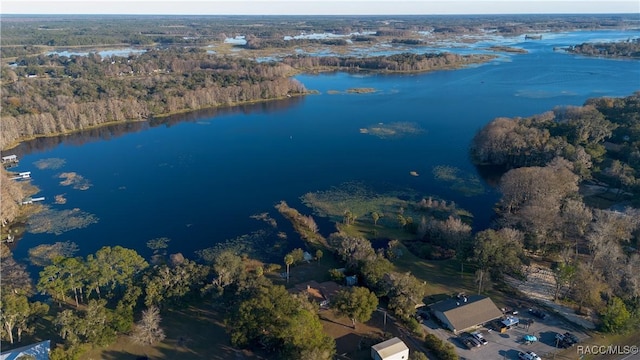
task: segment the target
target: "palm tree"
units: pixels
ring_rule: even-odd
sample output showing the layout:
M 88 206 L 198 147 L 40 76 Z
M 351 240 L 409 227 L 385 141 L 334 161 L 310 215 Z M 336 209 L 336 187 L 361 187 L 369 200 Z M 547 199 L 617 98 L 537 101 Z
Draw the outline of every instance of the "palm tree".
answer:
M 353 214 L 350 210 L 346 210 L 344 213 L 344 223 L 347 225 L 353 224 L 355 220 L 355 216 Z
M 287 254 L 286 256 L 285 254 L 284 261 L 285 262 L 287 269 L 287 284 L 289 281 L 289 275 L 290 265 L 293 264 L 294 260 L 293 256 L 291 254 Z
M 374 222 L 374 226 L 377 226 L 377 222 L 380 218 L 380 213 L 379 215 L 376 211 L 372 212 L 371 216 Z

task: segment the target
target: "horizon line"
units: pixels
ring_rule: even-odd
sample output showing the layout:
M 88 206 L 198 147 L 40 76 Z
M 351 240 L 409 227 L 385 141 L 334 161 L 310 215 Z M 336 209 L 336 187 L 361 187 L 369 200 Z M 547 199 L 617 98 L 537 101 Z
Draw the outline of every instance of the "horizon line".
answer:
M 279 17 L 298 16 L 321 17 L 347 17 L 376 16 L 380 17 L 389 16 L 402 16 L 407 17 L 430 16 L 509 16 L 532 15 L 539 15 L 543 16 L 552 15 L 566 15 L 579 16 L 602 15 L 640 15 L 640 14 L 632 12 L 577 12 L 573 13 L 569 12 L 543 12 L 535 13 L 530 13 L 436 13 L 392 13 L 386 14 L 382 13 L 360 14 L 309 14 L 305 13 L 295 14 L 254 14 L 248 13 L 244 14 L 232 13 L 210 14 L 194 14 L 190 13 L 178 14 L 152 13 L 0 13 L 0 17 L 5 16 L 154 16 L 177 17 L 213 17 L 226 16 L 235 17 L 239 16 L 260 17 Z M 640 23 L 640 17 L 636 20 Z

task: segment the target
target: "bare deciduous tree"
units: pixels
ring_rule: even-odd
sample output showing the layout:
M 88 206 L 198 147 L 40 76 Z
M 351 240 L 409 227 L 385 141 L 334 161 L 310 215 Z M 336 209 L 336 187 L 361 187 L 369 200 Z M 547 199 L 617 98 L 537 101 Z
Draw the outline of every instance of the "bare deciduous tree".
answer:
M 131 336 L 133 341 L 138 344 L 146 346 L 160 342 L 165 339 L 165 335 L 164 331 L 160 326 L 161 319 L 159 310 L 156 306 L 152 306 L 142 312 L 142 319 L 135 324 L 133 332 Z

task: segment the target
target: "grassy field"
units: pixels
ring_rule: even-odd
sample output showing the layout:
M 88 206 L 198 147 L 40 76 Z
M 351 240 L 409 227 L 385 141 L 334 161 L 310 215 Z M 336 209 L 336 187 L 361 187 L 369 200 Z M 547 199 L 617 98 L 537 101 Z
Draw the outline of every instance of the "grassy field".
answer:
M 151 359 L 192 359 L 196 360 L 215 359 L 259 359 L 260 357 L 248 351 L 243 351 L 230 346 L 229 337 L 225 331 L 222 320 L 225 315 L 213 310 L 212 305 L 208 300 L 191 304 L 182 309 L 174 309 L 163 312 L 161 326 L 165 330 L 166 338 L 162 343 L 155 346 L 142 346 L 134 344 L 127 336 L 121 336 L 116 343 L 104 349 L 97 349 L 84 355 L 81 359 L 94 360 L 100 359 L 107 360 L 134 360 L 141 356 L 147 356 Z
M 454 259 L 444 260 L 427 260 L 419 258 L 408 250 L 404 245 L 400 244 L 399 248 L 403 254 L 393 261 L 396 271 L 401 272 L 411 272 L 413 275 L 427 283 L 428 289 L 427 295 L 430 296 L 441 294 L 452 294 L 461 292 L 472 293 L 476 287 L 474 283 L 474 274 L 475 268 L 471 269 L 468 265 L 464 272 L 461 275 L 460 266 L 460 262 Z M 382 238 L 387 239 L 408 240 L 412 239 L 416 236 L 396 227 L 389 227 L 375 226 L 371 223 L 362 221 L 348 226 L 340 225 L 340 230 L 351 236 L 361 236 L 370 239 Z

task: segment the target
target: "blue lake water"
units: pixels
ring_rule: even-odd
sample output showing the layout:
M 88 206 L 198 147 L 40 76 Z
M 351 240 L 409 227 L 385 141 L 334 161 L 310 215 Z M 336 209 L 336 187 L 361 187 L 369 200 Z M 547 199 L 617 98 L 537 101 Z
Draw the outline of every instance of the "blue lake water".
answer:
M 581 105 L 587 98 L 602 96 L 626 96 L 640 89 L 640 62 L 575 56 L 552 49 L 595 39 L 623 39 L 640 36 L 640 30 L 610 32 L 579 32 L 547 35 L 540 41 L 513 40 L 508 44 L 529 50 L 528 54 L 507 54 L 488 64 L 459 70 L 410 75 L 353 75 L 342 73 L 297 76 L 310 89 L 317 89 L 321 94 L 232 109 L 219 110 L 214 114 L 184 115 L 184 120 L 158 126 L 154 123 L 130 125 L 131 130 L 112 136 L 82 134 L 57 139 L 43 139 L 23 144 L 15 150 L 21 157 L 19 171 L 32 171 L 33 181 L 52 208 L 59 210 L 79 208 L 98 217 L 98 223 L 58 235 L 28 233 L 15 246 L 16 258 L 25 258 L 28 249 L 42 243 L 73 241 L 80 246 L 80 255 L 90 254 L 106 244 L 134 248 L 147 258 L 151 252 L 144 246 L 149 239 L 165 236 L 172 239 L 169 250 L 193 257 L 193 251 L 267 227 L 264 223 L 250 218 L 254 213 L 269 212 L 277 219 L 283 232 L 291 229 L 272 206 L 283 199 L 306 214 L 311 212 L 299 202 L 299 197 L 309 191 L 324 190 L 348 181 L 360 181 L 377 189 L 408 188 L 426 196 L 433 195 L 449 200 L 474 213 L 476 229 L 486 227 L 499 194 L 487 185 L 484 194 L 469 197 L 432 177 L 432 168 L 439 165 L 455 166 L 469 176 L 478 175 L 468 156 L 469 143 L 475 132 L 496 116 L 529 116 L 563 105 Z M 418 124 L 425 132 L 401 138 L 384 139 L 360 133 L 360 129 L 381 123 L 410 122 Z M 62 185 L 58 173 L 75 172 L 91 182 L 91 187 L 85 191 Z M 38 170 L 33 163 L 45 158 L 63 158 L 66 164 L 60 169 Z M 343 91 L 356 87 L 371 87 L 379 90 L 371 94 L 327 94 L 329 90 Z M 54 204 L 54 195 L 65 194 L 66 204 Z M 325 235 L 333 229 L 328 223 L 318 220 Z M 301 245 L 290 232 L 291 246 Z M 417 171 L 421 176 L 410 176 L 409 171 Z

